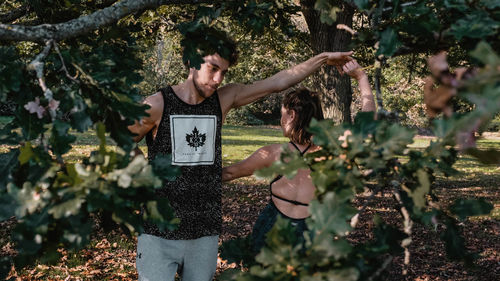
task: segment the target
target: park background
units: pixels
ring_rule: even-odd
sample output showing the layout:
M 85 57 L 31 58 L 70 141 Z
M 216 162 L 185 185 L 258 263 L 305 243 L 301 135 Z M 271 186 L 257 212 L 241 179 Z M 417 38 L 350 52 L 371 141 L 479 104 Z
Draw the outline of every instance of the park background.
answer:
M 237 40 L 240 52 L 239 63 L 227 73 L 224 83 L 238 82 L 247 83 L 264 78 L 305 60 L 322 49 L 311 40 L 308 24 L 300 12 L 288 18 L 290 26 L 275 23 L 283 20 L 280 13 L 307 6 L 331 13 L 320 15 L 327 23 L 330 16 L 343 11 L 332 9 L 343 1 L 318 1 L 312 4 L 307 1 L 270 1 L 284 6 L 269 4 L 268 10 L 272 15 L 268 23 L 258 21 L 259 4 L 265 5 L 268 1 L 245 1 L 250 16 L 245 25 L 233 18 L 214 15 L 217 4 L 203 6 L 178 4 L 165 5 L 153 10 L 147 10 L 121 19 L 119 23 L 99 30 L 94 38 L 71 39 L 60 46 L 64 60 L 73 62 L 82 73 L 86 66 L 88 74 L 102 84 L 118 88 L 121 94 L 130 90 L 142 98 L 167 85 L 179 83 L 185 79 L 187 72 L 182 61 L 182 40 L 188 35 L 178 24 L 184 21 L 195 21 L 204 16 L 217 23 L 218 27 L 226 30 Z M 494 280 L 500 278 L 500 223 L 500 197 L 497 183 L 500 179 L 498 164 L 483 164 L 468 155 L 460 155 L 454 166 L 460 173 L 450 177 L 438 176 L 433 184 L 433 192 L 443 206 L 450 206 L 457 198 L 484 199 L 494 207 L 488 214 L 469 218 L 459 223 L 467 251 L 478 253 L 477 259 L 471 264 L 447 259 L 445 245 L 440 239 L 440 230 L 418 225 L 414 228 L 410 265 L 403 265 L 403 255 L 396 255 L 381 278 L 387 280 Z M 392 121 L 419 132 L 410 147 L 421 152 L 435 139 L 423 101 L 424 78 L 430 74 L 425 60 L 438 49 L 444 46 L 431 46 L 423 51 L 418 43 L 412 46 L 418 51 L 387 56 L 378 77 L 375 56 L 378 50 L 367 44 L 356 44 L 349 40 L 343 47 L 353 46 L 358 60 L 366 68 L 373 86 L 377 75 L 384 109 L 393 112 Z M 22 280 L 113 280 L 136 279 L 135 262 L 135 238 L 129 236 L 116 225 L 113 230 L 101 227 L 99 217 L 91 217 L 95 222 L 88 245 L 74 253 L 62 247 L 58 249 L 60 257 L 50 263 L 34 260 L 33 264 L 12 271 L 11 275 Z M 243 159 L 262 145 L 285 142 L 278 125 L 281 93 L 277 93 L 256 103 L 231 111 L 223 129 L 223 162 L 227 165 Z M 257 215 L 269 200 L 266 180 L 251 177 L 225 184 L 223 188 L 223 230 L 221 242 L 248 235 Z M 34 1 L 28 11 L 20 18 L 9 21 L 2 17 L 2 23 L 27 23 L 31 21 L 64 22 L 71 18 L 90 13 L 94 9 L 106 7 L 116 1 L 96 1 L 96 7 L 87 6 L 83 1 Z M 372 240 L 375 221 L 379 219 L 401 228 L 402 221 L 388 194 L 382 192 L 374 196 L 372 204 L 366 209 L 359 226 L 346 237 L 353 245 Z M 486 1 L 489 8 L 479 7 L 497 17 L 486 23 L 477 17 L 470 20 L 493 29 L 493 35 L 485 31 L 480 38 L 463 35 L 447 45 L 450 68 L 469 64 L 470 42 L 461 42 L 467 38 L 476 43 L 482 38 L 494 46 L 498 44 L 498 4 Z M 90 125 L 82 131 L 78 125 L 64 132 L 76 136 L 71 149 L 60 154 L 69 163 L 80 163 L 99 147 L 100 140 L 96 135 L 96 128 Z M 12 61 L 12 46 L 21 64 L 27 64 L 42 50 L 43 44 L 23 41 L 15 44 L 2 40 L 2 71 L 9 70 L 7 62 Z M 479 129 L 477 147 L 482 151 L 500 149 L 500 118 L 496 115 Z M 1 84 L 11 88 L 2 91 L 0 127 L 4 128 L 16 118 L 17 102 L 11 93 L 15 92 L 15 83 L 4 78 Z M 1 257 L 14 256 L 16 251 L 9 236 L 18 221 L 12 217 L 1 222 Z M 52 62 L 46 66 L 48 84 L 55 88 L 56 96 L 66 90 L 61 79 L 57 54 L 53 54 Z M 347 110 L 337 110 L 337 120 L 354 117 L 359 109 L 357 86 L 352 81 L 352 102 Z M 459 10 L 466 15 L 473 6 L 472 1 L 442 1 L 443 7 L 460 17 Z M 358 10 L 351 15 L 353 29 L 363 31 L 370 28 L 369 18 Z M 463 98 L 452 99 L 453 111 L 465 113 L 473 111 L 475 106 Z M 4 1 L 1 6 L 2 15 L 24 6 L 24 1 Z M 353 201 L 354 207 L 361 208 L 369 196 L 360 192 Z M 220 259 L 216 279 L 233 264 Z M 301 84 L 312 89 L 318 88 L 318 77 L 312 77 Z M 20 145 L 2 143 L 0 152 L 6 154 Z M 401 49 L 402 40 L 388 44 L 387 49 Z M 109 150 L 117 150 L 113 138 L 108 135 Z M 43 124 L 37 123 L 51 132 L 53 123 L 49 120 Z M 252 20 L 258 23 L 249 28 L 246 24 Z M 76 123 L 89 122 L 80 116 Z M 258 35 L 251 31 L 258 31 L 260 23 L 262 29 Z M 401 275 L 404 267 L 408 272 L 406 276 Z M 325 79 L 335 80 L 333 73 Z M 382 2 L 372 1 L 375 8 Z M 32 81 L 32 89 L 40 87 Z M 241 11 L 231 11 L 239 17 Z M 145 145 L 141 142 L 140 147 L 146 151 Z

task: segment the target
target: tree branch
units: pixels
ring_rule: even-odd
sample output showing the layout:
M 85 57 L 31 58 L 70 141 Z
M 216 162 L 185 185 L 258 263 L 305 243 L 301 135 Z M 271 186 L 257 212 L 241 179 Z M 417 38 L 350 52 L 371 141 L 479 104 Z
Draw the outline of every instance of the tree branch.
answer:
M 401 245 L 404 249 L 404 259 L 402 275 L 407 275 L 410 261 L 410 256 L 409 245 L 411 244 L 412 240 L 411 236 L 412 232 L 413 221 L 411 220 L 409 212 L 403 204 L 400 193 L 394 185 L 393 192 L 393 196 L 401 206 L 400 210 L 404 220 L 404 232 L 409 236 L 401 242 Z
M 56 41 L 79 36 L 102 27 L 116 22 L 122 18 L 128 15 L 143 11 L 143 10 L 156 8 L 162 5 L 185 4 L 215 3 L 220 1 L 196 0 L 122 0 L 110 6 L 95 12 L 89 15 L 82 16 L 64 23 L 54 24 L 43 24 L 36 26 L 26 26 L 20 25 L 0 24 L 0 40 L 23 41 L 44 42 L 51 39 Z
M 381 67 L 382 69 L 382 63 L 377 59 L 375 63 L 375 78 L 374 85 L 375 83 L 376 96 L 378 111 L 380 112 L 385 111 L 383 104 L 380 81 L 382 74 Z
M 28 64 L 27 69 L 35 72 L 39 82 L 39 84 L 42 89 L 42 90 L 47 97 L 48 94 L 51 98 L 52 97 L 52 93 L 49 88 L 46 87 L 44 76 L 43 74 L 44 64 L 43 60 L 46 58 L 49 53 L 52 46 L 53 40 L 48 40 L 45 47 L 41 53 L 31 62 Z

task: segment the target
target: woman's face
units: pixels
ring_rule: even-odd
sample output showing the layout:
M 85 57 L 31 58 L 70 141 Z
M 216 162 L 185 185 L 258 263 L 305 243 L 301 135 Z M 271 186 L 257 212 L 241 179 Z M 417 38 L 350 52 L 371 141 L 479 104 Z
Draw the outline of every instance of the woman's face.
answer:
M 293 123 L 293 119 L 295 115 L 293 110 L 289 110 L 282 106 L 281 109 L 281 115 L 280 124 L 282 128 L 283 134 L 285 137 L 289 137 L 291 132 Z

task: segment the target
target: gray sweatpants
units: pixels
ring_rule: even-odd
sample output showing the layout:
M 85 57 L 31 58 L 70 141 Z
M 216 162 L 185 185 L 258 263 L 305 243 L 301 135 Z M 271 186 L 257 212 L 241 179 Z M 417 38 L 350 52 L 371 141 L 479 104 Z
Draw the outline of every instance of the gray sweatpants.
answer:
M 183 281 L 208 281 L 212 280 L 217 264 L 218 242 L 218 236 L 207 236 L 192 240 L 168 240 L 155 236 L 146 234 L 142 234 L 138 237 L 136 265 L 140 281 L 158 281 L 160 280 L 173 281 L 180 265 L 180 272 Z

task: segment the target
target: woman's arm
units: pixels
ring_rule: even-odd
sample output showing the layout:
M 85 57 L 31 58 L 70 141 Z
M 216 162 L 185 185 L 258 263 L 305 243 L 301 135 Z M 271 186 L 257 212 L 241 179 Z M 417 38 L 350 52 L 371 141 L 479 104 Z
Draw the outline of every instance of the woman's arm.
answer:
M 347 74 L 353 78 L 357 80 L 360 93 L 361 93 L 361 103 L 362 107 L 361 111 L 375 111 L 375 103 L 370 84 L 369 83 L 368 77 L 364 71 L 359 65 L 356 60 L 351 60 L 344 65 L 342 70 Z
M 256 170 L 266 167 L 269 167 L 274 161 L 278 159 L 280 154 L 281 148 L 281 144 L 275 144 L 273 145 L 265 146 L 259 149 L 247 158 L 239 162 L 229 166 L 223 168 L 222 173 L 222 181 L 229 181 L 238 178 L 252 175 Z

